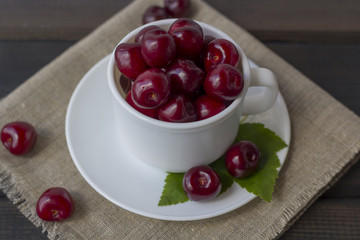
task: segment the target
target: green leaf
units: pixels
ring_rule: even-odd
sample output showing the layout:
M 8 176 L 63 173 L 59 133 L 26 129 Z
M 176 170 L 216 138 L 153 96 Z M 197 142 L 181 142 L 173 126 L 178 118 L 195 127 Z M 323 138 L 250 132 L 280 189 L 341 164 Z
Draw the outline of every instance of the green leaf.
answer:
M 158 206 L 165 206 L 172 205 L 185 202 L 189 200 L 184 190 L 183 189 L 182 183 L 183 181 L 184 173 L 168 173 L 168 174 L 165 180 L 165 183 L 161 197 L 159 203 L 158 201 Z
M 278 178 L 278 173 L 277 168 L 280 167 L 280 162 L 276 153 L 287 146 L 285 142 L 272 131 L 266 128 L 263 124 L 257 123 L 243 123 L 245 124 L 240 124 L 235 142 L 246 140 L 254 142 L 260 148 L 260 165 L 258 170 L 252 175 L 244 179 L 236 179 L 229 174 L 226 168 L 224 156 L 209 165 L 219 174 L 222 184 L 221 194 L 230 188 L 234 181 L 249 192 L 253 193 L 269 203 L 271 201 L 276 179 Z M 165 182 L 164 188 L 158 206 L 167 206 L 185 202 L 189 200 L 182 186 L 182 184 L 184 173 L 168 173 Z
M 238 134 L 235 141 L 248 140 L 254 142 L 259 148 L 261 154 L 260 157 L 260 165 L 258 170 L 253 174 L 247 178 L 243 179 L 235 179 L 235 182 L 248 191 L 258 196 L 264 200 L 270 202 L 272 198 L 272 194 L 274 190 L 275 182 L 278 177 L 278 172 L 277 168 L 281 166 L 278 158 L 276 153 L 288 145 L 285 142 L 273 132 L 269 129 L 265 128 L 263 124 L 255 123 L 247 123 L 245 124 L 241 124 L 239 128 Z

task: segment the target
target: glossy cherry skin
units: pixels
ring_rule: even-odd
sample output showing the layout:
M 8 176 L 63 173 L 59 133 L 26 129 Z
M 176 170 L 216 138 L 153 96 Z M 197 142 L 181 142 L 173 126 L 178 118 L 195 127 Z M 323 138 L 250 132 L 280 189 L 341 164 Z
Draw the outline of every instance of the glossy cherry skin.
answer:
M 198 30 L 203 36 L 203 31 L 201 26 L 198 23 L 191 19 L 185 18 L 180 18 L 176 20 L 171 24 L 171 25 L 168 30 L 169 34 L 172 34 L 176 29 L 186 27 L 192 28 Z
M 184 123 L 185 122 L 192 122 L 196 120 L 196 110 L 194 105 L 189 98 L 188 98 L 184 95 L 175 95 L 177 96 L 172 96 L 159 110 L 158 114 L 159 120 L 170 122 Z
M 201 52 L 204 44 L 202 31 L 201 32 L 195 28 L 187 27 L 182 27 L 174 30 L 171 34 L 175 42 L 176 46 L 176 55 L 179 57 L 183 57 L 191 59 L 196 59 Z
M 220 178 L 216 172 L 212 168 L 208 166 L 199 166 L 189 169 L 185 174 L 183 180 L 183 188 L 187 195 L 190 200 L 196 201 L 207 200 L 211 199 L 215 197 L 220 193 L 222 184 Z
M 175 57 L 176 51 L 176 47 L 175 43 L 173 39 L 165 30 L 161 29 L 154 29 L 146 32 L 143 36 L 141 43 L 141 50 L 143 57 L 145 61 L 150 67 L 157 68 L 163 68 L 168 66 L 172 61 Z
M 148 109 L 142 108 L 136 105 L 133 100 L 131 93 L 131 91 L 130 90 L 127 94 L 125 99 L 127 103 L 131 106 L 136 110 L 145 115 L 152 118 L 156 119 L 158 118 L 157 109 Z
M 186 94 L 190 95 L 195 93 L 202 85 L 205 77 L 205 72 L 201 69 L 192 61 L 184 58 L 179 58 L 181 59 L 177 59 L 167 68 L 166 73 L 170 81 L 171 85 L 172 91 Z
M 219 64 L 207 74 L 203 85 L 206 93 L 208 95 L 222 101 L 231 101 L 235 99 L 241 92 L 244 86 L 244 81 L 241 72 L 236 68 L 228 64 Z
M 197 119 L 200 120 L 206 119 L 215 115 L 223 111 L 226 107 L 226 106 L 223 102 L 216 99 L 208 96 L 206 95 L 202 95 L 196 99 L 195 104 L 197 112 Z
M 170 83 L 165 73 L 159 69 L 154 68 L 143 71 L 145 72 L 139 74 L 133 83 L 131 90 L 132 97 L 135 104 L 142 108 L 151 109 L 157 108 L 163 104 L 167 101 L 170 94 Z
M 42 219 L 46 221 L 57 221 L 64 220 L 70 217 L 74 210 L 74 202 L 70 193 L 64 188 L 59 187 L 55 187 L 47 190 L 40 196 L 36 205 L 36 211 L 38 216 Z
M 229 173 L 236 178 L 246 178 L 258 169 L 260 156 L 260 151 L 256 145 L 252 142 L 248 141 L 241 141 L 234 145 L 226 152 L 225 159 L 226 166 Z
M 164 3 L 164 5 L 165 9 L 169 15 L 175 18 L 184 17 L 188 14 L 189 10 L 190 10 L 191 2 L 190 0 L 165 0 Z
M 144 28 L 136 34 L 135 39 L 134 41 L 138 43 L 141 43 L 141 41 L 145 33 L 149 32 L 147 31 L 156 30 L 162 30 L 159 26 L 155 25 L 152 25 L 148 26 Z
M 29 152 L 34 146 L 36 142 L 37 138 L 37 133 L 34 127 L 30 123 L 19 121 L 15 121 L 17 122 L 12 122 L 7 124 L 2 128 L 1 133 L 1 138 L 2 142 L 6 148 L 9 152 L 15 155 L 23 155 Z
M 153 5 L 151 6 L 149 6 L 144 13 L 143 16 L 142 20 L 143 24 L 149 23 L 155 21 L 169 18 L 169 16 L 165 8 L 159 6 Z
M 235 46 L 231 41 L 224 39 L 215 39 L 209 43 L 206 50 L 204 63 L 204 67 L 207 72 L 214 68 L 217 65 L 223 63 L 229 64 L 235 67 L 238 67 L 240 59 L 238 51 Z
M 139 43 L 120 43 L 115 50 L 115 61 L 118 68 L 122 74 L 123 74 L 130 79 L 135 79 L 138 75 L 149 67 L 146 63 L 141 53 L 141 47 Z

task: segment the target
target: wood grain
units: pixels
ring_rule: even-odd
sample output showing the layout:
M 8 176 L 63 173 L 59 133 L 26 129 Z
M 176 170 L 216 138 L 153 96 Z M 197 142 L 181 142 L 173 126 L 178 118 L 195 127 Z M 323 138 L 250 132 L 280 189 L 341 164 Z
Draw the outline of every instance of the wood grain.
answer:
M 359 86 L 360 69 L 358 64 L 360 56 L 360 2 L 356 0 L 339 1 L 335 0 L 302 1 L 290 0 L 245 0 L 241 1 L 231 0 L 205 0 L 212 6 L 261 40 L 270 48 L 331 94 L 354 112 L 360 115 Z M 79 0 L 73 1 L 51 0 L 0 0 L 0 98 L 5 96 L 45 65 L 129 3 L 132 0 Z M 358 162 L 318 200 L 299 219 L 280 239 L 284 240 L 303 239 L 360 239 L 360 162 Z M 0 239 L 46 239 L 45 235 L 28 221 L 0 191 Z
M 280 0 L 268 1 L 264 0 L 242 1 L 228 1 L 228 5 L 224 1 L 208 0 L 209 3 L 232 20 L 249 31 L 259 39 L 265 41 L 289 41 L 334 42 L 359 42 L 360 38 L 360 2 L 355 0 L 339 1 L 318 0 L 316 1 L 307 0 L 303 1 L 291 0 Z
M 357 94 L 347 94 L 357 89 L 359 92 L 359 82 L 360 70 L 358 60 L 357 60 L 360 56 L 360 44 L 349 44 L 345 45 L 333 44 L 310 44 L 288 43 L 279 43 L 267 42 L 267 46 L 278 54 L 312 80 L 360 116 L 360 102 Z
M 335 239 L 340 240 L 358 239 L 360 235 L 360 199 L 334 199 L 322 198 L 313 204 L 307 211 L 280 239 L 283 240 L 308 239 L 327 240 Z M 44 234 L 24 217 L 10 202 L 0 198 L 0 235 L 1 239 L 25 239 L 29 240 L 34 239 L 47 239 L 45 234 Z
M 42 233 L 40 229 L 35 227 L 26 217 L 19 212 L 15 205 L 14 205 L 4 197 L 0 197 L 0 239 L 9 240 L 18 240 L 22 239 L 33 240 L 43 240 L 48 239 L 45 234 Z
M 360 45 L 310 44 L 296 44 L 267 42 L 266 45 L 317 83 L 331 94 L 335 96 L 352 110 L 359 114 L 360 110 L 358 98 L 358 78 L 360 71 L 356 63 L 359 56 Z M 281 239 L 352 239 L 359 233 L 360 225 L 359 216 L 360 202 L 360 161 L 356 165 L 316 202 L 284 235 Z M 72 45 L 75 41 L 0 41 L 0 82 L 2 96 L 7 94 L 41 68 Z M 36 228 L 6 199 L 5 195 L 1 192 L 0 197 L 0 239 L 44 239 L 44 235 Z M 333 56 L 337 57 L 340 61 L 333 61 Z M 346 88 L 346 91 L 341 90 L 342 86 Z M 16 71 L 20 67 L 23 71 Z
M 358 0 L 336 1 L 319 0 L 315 1 L 307 0 L 302 1 L 292 0 L 276 0 L 272 1 L 260 0 L 244 0 L 240 1 L 230 0 L 207 0 L 208 3 L 232 20 L 245 28 L 261 40 L 294 41 L 349 42 L 360 42 L 360 4 Z M 90 0 L 65 1 L 55 0 L 51 1 L 43 0 L 0 0 L 0 39 L 4 40 L 11 39 L 36 39 L 77 40 L 83 37 L 130 2 L 132 0 L 106 0 L 102 1 Z
M 1 98 L 8 94 L 24 81 L 30 77 L 48 63 L 59 55 L 75 42 L 59 41 L 49 41 L 45 42 L 41 41 L 0 41 L 0 98 Z
M 26 0 L 0 0 L 0 38 L 3 40 L 17 40 L 21 39 L 32 40 L 79 40 L 110 17 L 127 5 L 132 0 L 124 0 L 120 1 L 110 0 L 101 1 L 93 0 L 85 0 L 67 1 L 55 0 L 51 1 L 43 0 L 34 0 L 30 1 Z
M 354 164 L 342 178 L 337 182 L 328 190 L 323 194 L 322 198 L 335 198 L 339 199 L 344 198 L 353 198 L 360 199 L 360 178 L 359 180 L 360 172 L 360 161 L 358 161 L 358 162 Z
M 325 198 L 321 198 L 310 207 L 307 211 L 280 239 L 283 240 L 308 239 L 326 240 L 337 239 L 359 239 L 360 235 L 360 199 L 341 199 L 336 198 L 332 199 Z

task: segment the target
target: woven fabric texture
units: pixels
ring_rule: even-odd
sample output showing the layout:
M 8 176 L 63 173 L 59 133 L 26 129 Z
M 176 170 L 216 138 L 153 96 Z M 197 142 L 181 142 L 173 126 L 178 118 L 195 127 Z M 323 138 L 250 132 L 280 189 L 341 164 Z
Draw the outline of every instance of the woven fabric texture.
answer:
M 306 209 L 315 200 L 355 162 L 360 148 L 360 118 L 274 53 L 247 32 L 201 0 L 193 1 L 191 18 L 207 23 L 221 29 L 239 43 L 249 58 L 259 65 L 271 69 L 278 78 L 280 89 L 290 113 L 292 138 L 287 159 L 277 180 L 273 199 L 269 204 L 257 198 L 244 206 L 224 215 L 204 220 L 182 222 L 158 220 L 136 215 L 113 204 L 96 192 L 82 177 L 75 166 L 68 151 L 65 135 L 65 114 L 73 91 L 86 72 L 96 63 L 111 52 L 116 45 L 128 32 L 141 25 L 141 15 L 149 5 L 154 3 L 161 4 L 160 0 L 143 1 L 136 0 L 46 66 L 8 96 L 0 103 L 0 118 L 3 125 L 8 122 L 18 120 L 28 121 L 34 125 L 38 131 L 39 137 L 35 149 L 28 155 L 19 158 L 9 154 L 4 148 L 0 148 L 0 186 L 10 199 L 29 220 L 47 232 L 50 239 L 208 239 L 273 239 L 281 235 Z M 62 222 L 43 222 L 36 216 L 35 206 L 37 199 L 44 190 L 55 185 L 67 188 L 73 195 L 76 205 L 76 209 L 71 218 Z

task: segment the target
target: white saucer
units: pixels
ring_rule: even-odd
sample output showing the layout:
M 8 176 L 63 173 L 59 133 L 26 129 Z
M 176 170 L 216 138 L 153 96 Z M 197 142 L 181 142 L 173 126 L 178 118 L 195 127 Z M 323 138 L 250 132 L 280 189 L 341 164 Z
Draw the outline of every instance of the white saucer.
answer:
M 203 219 L 223 214 L 242 206 L 256 197 L 235 184 L 223 194 L 213 200 L 205 202 L 194 202 L 190 201 L 181 204 L 160 207 L 157 205 L 163 189 L 166 172 L 152 167 L 133 157 L 120 145 L 116 135 L 114 118 L 112 112 L 112 97 L 107 85 L 106 71 L 109 55 L 95 65 L 83 78 L 75 90 L 69 104 L 66 117 L 66 137 L 70 153 L 76 166 L 84 178 L 96 191 L 115 204 L 132 212 L 145 216 L 158 219 L 182 221 Z M 263 123 L 269 128 L 275 132 L 289 145 L 290 141 L 290 124 L 288 111 L 283 99 L 280 94 L 276 103 L 268 112 L 253 116 L 250 121 Z M 282 165 L 287 155 L 288 147 L 277 153 Z

